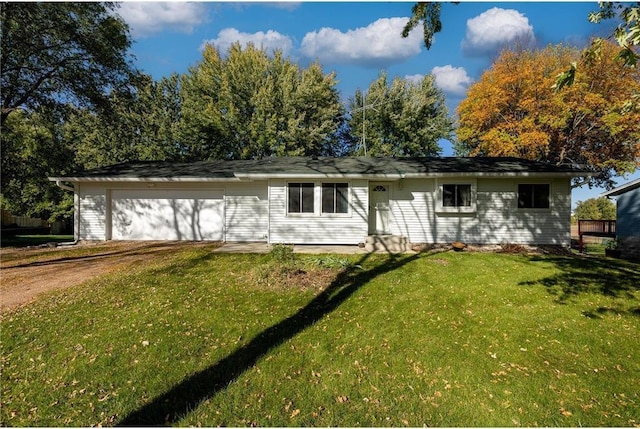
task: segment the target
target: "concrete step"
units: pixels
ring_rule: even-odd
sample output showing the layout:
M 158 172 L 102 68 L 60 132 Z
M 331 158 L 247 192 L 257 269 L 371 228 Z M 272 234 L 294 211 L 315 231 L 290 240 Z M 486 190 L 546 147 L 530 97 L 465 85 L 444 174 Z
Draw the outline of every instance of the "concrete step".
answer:
M 411 245 L 408 239 L 404 236 L 390 235 L 368 235 L 365 241 L 365 249 L 369 252 L 403 253 L 411 249 Z

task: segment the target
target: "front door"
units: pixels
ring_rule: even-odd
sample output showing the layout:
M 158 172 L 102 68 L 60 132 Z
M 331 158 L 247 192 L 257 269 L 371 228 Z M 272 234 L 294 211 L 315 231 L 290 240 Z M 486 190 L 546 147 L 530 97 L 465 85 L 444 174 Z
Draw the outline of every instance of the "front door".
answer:
M 371 182 L 369 189 L 369 234 L 390 234 L 390 217 L 389 194 L 389 184 L 385 182 Z

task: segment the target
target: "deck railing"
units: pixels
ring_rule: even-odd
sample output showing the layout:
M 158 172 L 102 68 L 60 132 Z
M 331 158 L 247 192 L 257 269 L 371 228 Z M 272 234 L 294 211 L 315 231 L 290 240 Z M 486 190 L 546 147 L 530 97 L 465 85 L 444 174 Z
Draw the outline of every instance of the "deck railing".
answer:
M 584 236 L 609 237 L 616 238 L 616 220 L 578 220 L 578 230 L 580 251 L 583 251 L 584 246 L 583 237 Z
M 610 237 L 615 237 L 616 233 L 616 220 L 578 220 L 578 235 L 588 235 Z

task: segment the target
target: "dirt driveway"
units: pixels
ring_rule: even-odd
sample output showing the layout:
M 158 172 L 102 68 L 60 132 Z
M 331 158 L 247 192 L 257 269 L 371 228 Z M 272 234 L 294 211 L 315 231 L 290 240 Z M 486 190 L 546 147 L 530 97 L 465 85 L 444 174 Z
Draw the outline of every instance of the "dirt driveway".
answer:
M 48 291 L 77 285 L 97 276 L 161 258 L 189 248 L 218 247 L 219 243 L 167 242 L 115 242 L 88 243 L 52 248 L 0 249 L 0 313 L 33 301 L 38 294 Z

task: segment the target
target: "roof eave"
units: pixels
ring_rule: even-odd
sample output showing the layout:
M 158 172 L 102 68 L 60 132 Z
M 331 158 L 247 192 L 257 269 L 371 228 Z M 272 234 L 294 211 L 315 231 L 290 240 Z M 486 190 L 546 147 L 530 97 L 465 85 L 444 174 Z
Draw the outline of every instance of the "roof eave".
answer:
M 274 174 L 268 174 L 264 173 L 256 174 L 237 174 L 237 177 L 255 180 L 280 179 L 306 179 L 327 178 L 331 179 L 340 178 L 356 179 L 387 180 L 413 179 L 426 178 L 449 177 L 484 177 L 488 178 L 511 177 L 584 177 L 592 174 L 585 172 L 428 172 L 426 173 L 405 173 L 383 174 L 336 173 L 330 173 L 322 174 L 318 173 L 308 174 L 294 174 L 290 173 Z
M 165 177 L 48 177 L 48 181 L 85 182 L 142 182 L 140 183 L 157 182 L 173 183 L 180 182 L 234 182 L 243 181 L 240 177 L 227 177 L 223 178 L 209 177 L 173 177 L 169 178 Z
M 640 186 L 640 178 L 637 179 L 625 184 L 600 194 L 601 197 L 605 197 L 618 196 L 634 189 Z
M 238 173 L 231 177 L 115 177 L 111 176 L 87 177 L 49 177 L 49 181 L 84 182 L 111 182 L 115 183 L 122 182 L 136 182 L 147 183 L 151 182 L 172 183 L 197 182 L 235 182 L 276 179 L 359 179 L 396 181 L 402 179 L 434 178 L 451 177 L 513 178 L 518 177 L 578 177 L 591 176 L 590 172 L 428 172 L 424 173 L 363 174 L 359 173 L 320 173 L 306 174 L 284 173 L 250 173 L 246 174 Z

